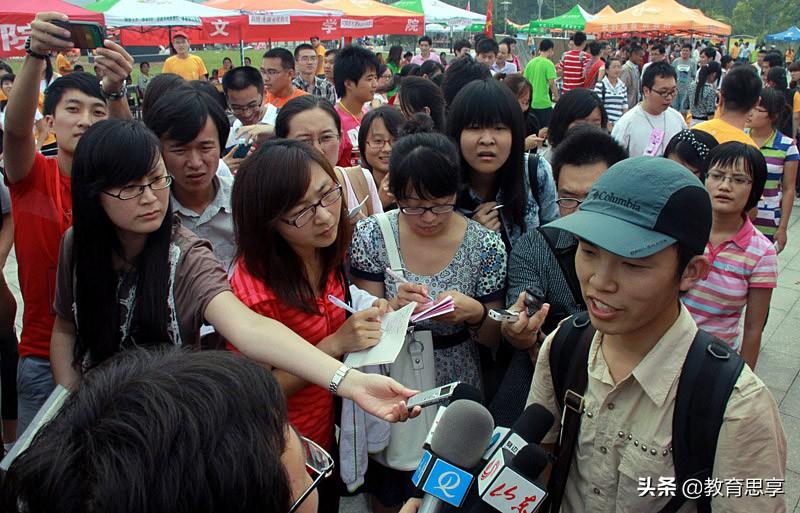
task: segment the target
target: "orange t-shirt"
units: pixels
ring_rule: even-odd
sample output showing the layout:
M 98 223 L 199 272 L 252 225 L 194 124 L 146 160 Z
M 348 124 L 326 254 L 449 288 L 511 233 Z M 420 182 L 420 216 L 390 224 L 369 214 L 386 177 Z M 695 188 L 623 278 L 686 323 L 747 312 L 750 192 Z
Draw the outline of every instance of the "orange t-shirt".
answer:
M 274 95 L 268 91 L 265 92 L 264 104 L 271 104 L 279 109 L 283 107 L 288 101 L 294 98 L 310 94 L 298 88 L 293 86 L 293 92 L 287 96 L 283 97 L 279 97 Z
M 203 76 L 209 74 L 203 61 L 199 56 L 193 55 L 189 55 L 187 59 L 182 59 L 176 55 L 170 57 L 166 60 L 162 69 L 162 73 L 173 73 L 178 75 L 188 81 L 201 79 Z
M 752 139 L 752 138 L 741 130 L 720 119 L 712 119 L 695 125 L 693 129 L 701 130 L 713 136 L 719 144 L 734 141 L 750 145 L 758 148 L 758 146 Z
M 316 345 L 326 337 L 336 332 L 344 323 L 346 319 L 345 311 L 326 299 L 330 294 L 344 301 L 344 289 L 342 281 L 337 278 L 337 273 L 330 273 L 323 293 L 317 298 L 316 305 L 322 315 L 313 315 L 281 302 L 272 289 L 248 272 L 240 259 L 235 266 L 231 279 L 231 289 L 239 300 L 256 313 L 279 321 L 310 343 Z M 327 450 L 332 449 L 334 437 L 334 406 L 333 395 L 327 390 L 314 384 L 309 384 L 290 396 L 287 401 L 289 421 L 300 433 L 314 441 Z M 236 351 L 235 347 L 229 343 L 227 348 Z
M 55 317 L 53 307 L 60 242 L 63 234 L 72 225 L 72 202 L 70 177 L 62 175 L 59 170 L 57 160 L 37 153 L 30 172 L 22 181 L 10 184 L 6 181 L 10 192 L 14 225 L 18 228 L 13 234 L 18 266 L 19 285 L 25 306 L 23 314 L 23 327 L 18 355 L 49 358 L 50 342 Z
M 73 71 L 74 66 L 69 60 L 63 53 L 58 53 L 56 59 L 56 70 L 60 75 L 65 76 Z

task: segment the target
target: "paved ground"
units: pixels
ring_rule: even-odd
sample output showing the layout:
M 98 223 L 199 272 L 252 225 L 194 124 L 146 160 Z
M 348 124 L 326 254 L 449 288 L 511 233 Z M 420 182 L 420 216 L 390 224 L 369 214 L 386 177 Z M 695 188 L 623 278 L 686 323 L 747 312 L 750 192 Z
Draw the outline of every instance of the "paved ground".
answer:
M 800 513 L 800 426 L 800 345 L 800 208 L 796 208 L 790 223 L 787 247 L 779 256 L 779 274 L 778 287 L 773 294 L 768 322 L 766 327 L 756 373 L 768 386 L 779 405 L 788 444 L 786 495 L 787 511 Z M 7 280 L 20 305 L 17 317 L 17 330 L 21 329 L 22 302 L 19 293 L 16 261 L 12 252 L 4 271 Z M 369 509 L 361 496 L 343 500 L 340 510 L 344 513 L 364 513 Z

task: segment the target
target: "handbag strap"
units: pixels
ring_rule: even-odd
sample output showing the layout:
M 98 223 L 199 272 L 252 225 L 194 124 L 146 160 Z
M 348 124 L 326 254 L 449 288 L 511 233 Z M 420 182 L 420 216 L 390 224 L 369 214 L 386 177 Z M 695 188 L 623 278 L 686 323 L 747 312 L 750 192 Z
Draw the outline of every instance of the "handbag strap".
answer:
M 383 213 L 379 213 L 374 216 L 377 220 L 380 229 L 382 233 L 387 254 L 389 261 L 390 268 L 400 276 L 404 276 L 403 269 L 400 259 L 399 249 L 390 223 L 387 214 Z

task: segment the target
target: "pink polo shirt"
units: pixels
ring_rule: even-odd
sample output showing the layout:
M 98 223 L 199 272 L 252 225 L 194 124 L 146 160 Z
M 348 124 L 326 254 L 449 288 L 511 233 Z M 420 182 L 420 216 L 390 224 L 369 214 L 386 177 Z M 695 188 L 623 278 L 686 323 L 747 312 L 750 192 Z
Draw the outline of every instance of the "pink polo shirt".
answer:
M 727 342 L 733 349 L 740 351 L 739 328 L 739 320 L 746 305 L 749 288 L 775 288 L 777 284 L 777 255 L 772 243 L 754 227 L 751 221 L 745 217 L 743 226 L 735 236 L 714 248 L 709 241 L 704 253 L 711 263 L 711 269 L 706 279 L 699 282 L 682 297 L 683 302 L 700 328 L 709 333 Z

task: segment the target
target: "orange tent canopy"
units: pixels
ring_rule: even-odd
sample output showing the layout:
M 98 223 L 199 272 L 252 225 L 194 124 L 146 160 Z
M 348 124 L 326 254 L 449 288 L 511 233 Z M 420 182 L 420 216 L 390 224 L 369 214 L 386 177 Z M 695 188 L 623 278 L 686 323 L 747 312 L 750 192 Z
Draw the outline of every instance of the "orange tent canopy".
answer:
M 711 19 L 703 15 L 701 11 L 683 6 L 674 0 L 646 0 L 641 3 L 618 13 L 587 21 L 585 29 L 586 33 L 621 33 L 634 31 L 672 33 L 681 32 L 723 35 L 731 35 L 731 29 L 729 25 Z
M 326 8 L 343 12 L 341 20 L 341 27 L 343 36 L 357 37 L 372 34 L 396 34 L 421 35 L 424 31 L 424 15 L 420 13 L 398 8 L 373 0 L 322 0 L 312 5 L 321 8 Z
M 616 14 L 616 11 L 609 5 L 604 6 L 599 12 L 595 14 L 595 19 L 601 17 Z

